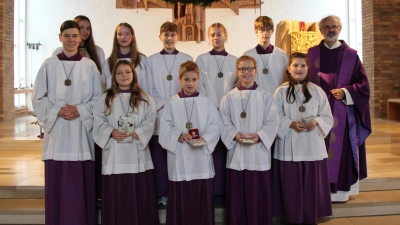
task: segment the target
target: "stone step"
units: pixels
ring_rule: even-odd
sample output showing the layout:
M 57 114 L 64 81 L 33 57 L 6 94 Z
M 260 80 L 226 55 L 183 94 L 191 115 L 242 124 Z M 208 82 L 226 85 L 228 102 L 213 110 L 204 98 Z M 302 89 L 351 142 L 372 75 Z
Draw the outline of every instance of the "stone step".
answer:
M 400 190 L 400 171 L 382 171 L 378 172 L 371 172 L 368 174 L 368 178 L 364 179 L 365 180 L 360 181 L 360 191 L 374 191 L 395 190 Z
M 392 220 L 395 218 L 399 219 L 400 211 L 400 190 L 393 190 L 389 191 L 383 191 L 363 192 L 357 196 L 351 197 L 349 201 L 345 203 L 333 203 L 333 214 L 331 218 L 325 218 L 321 219 L 321 224 L 331 225 L 336 224 L 346 225 L 347 224 L 363 224 L 359 221 L 365 221 L 357 218 L 348 218 L 351 217 L 366 217 L 388 215 L 395 215 L 391 217 L 386 217 Z M 0 199 L 0 224 L 44 224 L 44 199 Z M 225 223 L 225 208 L 221 207 L 215 207 L 215 223 Z M 166 206 L 160 206 L 159 209 L 160 222 L 165 224 L 166 214 Z M 280 220 L 274 217 L 274 224 L 285 224 Z M 347 220 L 340 220 L 340 218 L 346 218 L 350 221 L 349 223 L 341 222 Z M 379 222 L 386 225 L 396 223 L 385 223 Z M 400 220 L 397 220 L 398 221 L 397 225 L 400 224 Z M 358 223 L 352 223 L 352 221 L 356 221 Z M 370 223 L 375 225 L 380 223 Z M 377 219 L 373 219 L 375 222 Z M 340 221 L 337 223 L 334 221 Z
M 345 203 L 333 203 L 333 217 L 337 218 L 342 217 L 370 216 L 383 215 L 387 215 L 400 214 L 400 190 L 391 190 L 387 191 L 372 191 L 360 192 L 360 194 L 356 196 L 351 196 L 349 200 Z

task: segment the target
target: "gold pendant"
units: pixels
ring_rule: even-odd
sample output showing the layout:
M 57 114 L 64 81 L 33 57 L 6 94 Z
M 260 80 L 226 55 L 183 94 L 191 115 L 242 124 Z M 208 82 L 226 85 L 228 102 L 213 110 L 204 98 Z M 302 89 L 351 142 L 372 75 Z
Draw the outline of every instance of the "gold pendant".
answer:
M 174 78 L 173 77 L 172 75 L 168 75 L 167 78 L 168 81 L 170 81 Z
M 246 114 L 247 116 L 246 112 L 243 111 L 240 115 L 241 118 L 246 118 Z
M 263 74 L 268 74 L 268 72 L 269 72 L 267 68 L 264 68 L 263 70 Z
M 71 84 L 71 80 L 70 79 L 66 79 L 64 83 L 66 87 L 67 86 L 70 86 Z
M 305 112 L 305 107 L 301 105 L 299 108 L 300 113 L 301 112 Z
M 187 122 L 186 124 L 186 128 L 189 129 L 193 128 L 192 127 L 192 123 L 191 122 Z
M 218 75 L 219 78 L 222 78 L 223 77 L 223 73 L 221 72 L 219 72 Z

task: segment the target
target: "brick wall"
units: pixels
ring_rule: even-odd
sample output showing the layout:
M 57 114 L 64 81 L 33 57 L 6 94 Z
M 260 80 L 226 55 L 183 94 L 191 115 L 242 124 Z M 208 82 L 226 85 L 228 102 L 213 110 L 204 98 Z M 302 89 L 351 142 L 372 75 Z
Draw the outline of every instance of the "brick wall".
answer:
M 10 120 L 14 118 L 14 66 L 14 25 L 14 0 L 0 0 L 0 56 L 0 121 Z
M 387 98 L 400 98 L 400 28 L 399 24 L 400 20 L 400 0 L 362 0 L 363 30 L 363 62 L 370 81 L 371 89 L 371 98 L 370 102 L 371 114 L 374 117 L 386 118 L 387 114 Z

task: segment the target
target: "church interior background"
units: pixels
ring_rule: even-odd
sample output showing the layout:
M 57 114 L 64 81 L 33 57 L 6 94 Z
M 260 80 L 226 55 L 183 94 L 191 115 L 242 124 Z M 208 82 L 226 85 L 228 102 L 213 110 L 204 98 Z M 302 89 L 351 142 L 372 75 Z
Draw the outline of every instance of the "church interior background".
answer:
M 218 6 L 204 9 L 194 7 L 187 9 L 186 16 L 175 19 L 177 23 L 184 24 L 182 39 L 176 47 L 196 58 L 201 53 L 212 50 L 207 41 L 206 30 L 211 23 L 220 22 L 227 26 L 228 34 L 227 51 L 234 55 L 239 56 L 247 49 L 255 46 L 256 40 L 253 30 L 253 20 L 260 15 L 269 15 L 275 22 L 275 33 L 272 39 L 274 45 L 291 50 L 292 37 L 285 35 L 286 31 L 277 28 L 289 23 L 291 33 L 299 33 L 301 29 L 300 22 L 305 21 L 305 31 L 317 31 L 312 38 L 320 40 L 318 29 L 312 25 L 326 15 L 333 14 L 342 18 L 343 30 L 339 38 L 345 40 L 352 47 L 358 50 L 369 79 L 371 91 L 370 106 L 373 133 L 367 140 L 367 156 L 369 176 L 360 183 L 360 195 L 352 197 L 346 204 L 333 204 L 334 216 L 321 220 L 321 224 L 333 225 L 380 224 L 400 224 L 400 81 L 398 73 L 400 69 L 400 2 L 389 0 L 341 0 L 333 2 L 311 0 L 293 1 L 287 0 L 281 1 L 265 0 L 263 1 L 239 1 L 237 9 L 223 1 Z M 59 44 L 58 38 L 59 26 L 63 21 L 80 14 L 88 16 L 91 20 L 96 43 L 105 50 L 106 57 L 111 53 L 111 42 L 115 26 L 121 22 L 128 22 L 134 27 L 140 51 L 147 55 L 161 50 L 161 44 L 158 40 L 159 27 L 164 21 L 174 21 L 174 10 L 171 6 L 159 7 L 162 1 L 157 0 L 148 6 L 132 4 L 132 1 L 122 0 L 98 2 L 94 0 L 87 1 L 13 0 L 7 1 L 1 0 L 0 5 L 0 126 L 0 224 L 44 224 L 44 193 L 43 164 L 41 160 L 41 151 L 42 141 L 37 137 L 39 130 L 31 113 L 30 97 L 31 85 L 41 64 Z M 224 224 L 224 208 L 216 208 L 216 224 Z M 160 207 L 160 218 L 165 221 L 165 209 Z M 281 224 L 276 219 L 274 224 Z

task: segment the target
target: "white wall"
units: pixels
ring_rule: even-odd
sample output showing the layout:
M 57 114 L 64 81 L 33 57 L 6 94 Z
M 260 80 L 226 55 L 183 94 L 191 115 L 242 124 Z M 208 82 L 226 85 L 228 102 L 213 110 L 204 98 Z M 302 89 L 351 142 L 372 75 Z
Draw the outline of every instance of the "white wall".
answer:
M 148 56 L 161 50 L 162 45 L 158 38 L 160 25 L 167 20 L 171 22 L 172 14 L 171 9 L 155 9 L 151 8 L 147 11 L 132 9 L 116 9 L 115 0 L 27 0 L 26 13 L 26 42 L 39 42 L 43 44 L 38 51 L 32 54 L 32 69 L 30 64 L 31 60 L 31 54 L 26 55 L 26 65 L 27 71 L 37 71 L 44 60 L 51 55 L 52 51 L 60 45 L 58 37 L 59 28 L 63 21 L 71 19 L 80 14 L 88 16 L 92 23 L 93 32 L 96 44 L 103 48 L 107 58 L 111 51 L 113 35 L 116 25 L 122 22 L 128 22 L 133 26 L 140 51 Z M 333 13 L 342 19 L 343 27 L 340 38 L 347 42 L 349 38 L 348 0 L 329 1 L 325 0 L 264 0 L 261 11 L 261 15 L 266 15 L 272 18 L 275 24 L 282 20 L 318 21 L 323 17 Z M 206 27 L 215 22 L 223 23 L 227 27 L 229 37 L 226 46 L 226 50 L 233 55 L 239 56 L 245 51 L 256 46 L 257 40 L 253 32 L 253 22 L 260 14 L 260 9 L 240 9 L 239 17 L 229 9 L 206 9 Z M 181 42 L 177 43 L 177 49 L 191 55 L 194 59 L 199 55 L 212 49 L 205 40 L 199 44 L 192 42 Z M 30 77 L 27 77 L 26 83 L 30 84 Z M 273 44 L 275 36 L 272 40 Z

